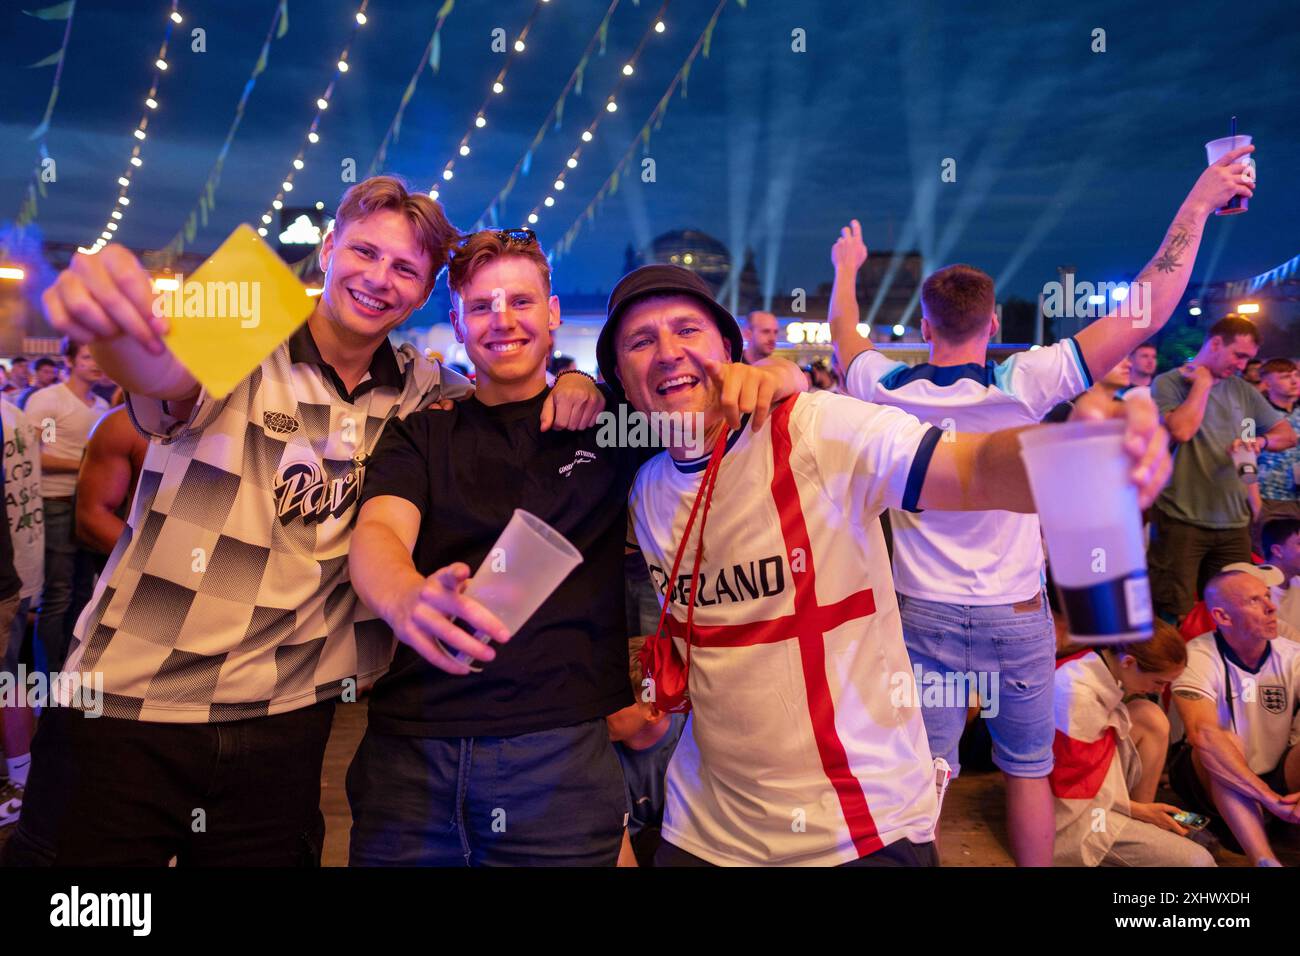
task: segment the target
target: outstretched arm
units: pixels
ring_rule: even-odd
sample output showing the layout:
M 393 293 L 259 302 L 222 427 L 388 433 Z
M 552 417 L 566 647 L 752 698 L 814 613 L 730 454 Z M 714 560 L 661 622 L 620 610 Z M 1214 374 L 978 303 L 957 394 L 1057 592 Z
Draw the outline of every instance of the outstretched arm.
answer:
M 1108 314 L 1085 327 L 1075 337 L 1094 380 L 1099 380 L 1135 348 L 1163 328 L 1186 290 L 1208 217 L 1235 195 L 1249 196 L 1253 194 L 1253 181 L 1248 182 L 1240 158 L 1253 151 L 1252 145 L 1229 152 L 1203 172 L 1180 207 L 1155 256 L 1138 275 L 1127 299 Z
M 846 372 L 853 359 L 859 354 L 874 347 L 869 337 L 862 335 L 858 330 L 860 311 L 856 298 L 856 283 L 859 270 L 867 258 L 868 252 L 862 239 L 860 222 L 854 219 L 841 233 L 832 248 L 831 256 L 834 269 L 834 281 L 828 317 L 837 361 L 840 369 Z
M 1053 428 L 1059 425 L 1043 425 L 1009 429 L 983 434 L 957 433 L 938 442 L 926 474 L 918 505 L 925 510 L 1001 510 L 1030 513 L 1036 510 L 1020 452 L 1018 434 L 1028 428 Z M 1095 403 L 1081 399 L 1076 406 L 1075 418 L 1125 417 L 1128 422 L 1123 447 L 1134 463 L 1129 479 L 1138 487 L 1140 508 L 1149 506 L 1167 482 L 1172 470 L 1168 435 L 1159 422 L 1158 412 L 1150 399 L 1136 399 L 1125 402 Z

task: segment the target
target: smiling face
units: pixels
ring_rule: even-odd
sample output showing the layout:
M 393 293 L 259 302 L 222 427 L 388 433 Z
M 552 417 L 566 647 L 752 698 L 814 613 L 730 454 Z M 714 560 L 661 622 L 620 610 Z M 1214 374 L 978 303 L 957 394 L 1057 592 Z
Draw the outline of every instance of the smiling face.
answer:
M 331 320 L 355 337 L 369 340 L 381 338 L 404 321 L 427 300 L 432 284 L 433 263 L 429 254 L 421 248 L 415 228 L 405 215 L 395 209 L 380 209 L 329 231 L 323 242 L 320 255 L 325 275 L 321 306 Z
M 451 317 L 457 340 L 463 343 L 478 373 L 487 379 L 480 387 L 480 398 L 490 397 L 494 389 L 508 390 L 509 394 L 500 396 L 502 401 L 524 400 L 544 387 L 546 361 L 551 349 L 554 330 L 560 325 L 560 307 L 558 298 L 550 294 L 537 265 L 526 257 L 506 253 L 493 258 L 477 268 L 454 293 Z M 481 395 L 485 386 L 489 396 Z
M 701 359 L 710 359 L 724 364 L 730 362 L 730 351 L 706 307 L 690 296 L 649 297 L 630 306 L 620 321 L 615 343 L 618 375 L 632 406 L 642 412 L 704 412 L 706 429 L 719 417 L 720 390 L 702 366 Z

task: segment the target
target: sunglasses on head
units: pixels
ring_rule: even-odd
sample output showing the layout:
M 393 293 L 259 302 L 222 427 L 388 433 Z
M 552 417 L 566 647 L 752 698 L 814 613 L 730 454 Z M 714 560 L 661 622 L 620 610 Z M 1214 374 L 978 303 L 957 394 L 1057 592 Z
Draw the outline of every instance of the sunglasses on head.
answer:
M 524 245 L 537 242 L 536 235 L 533 230 L 526 228 L 516 228 L 518 229 L 499 230 L 495 231 L 495 235 L 503 242 Z

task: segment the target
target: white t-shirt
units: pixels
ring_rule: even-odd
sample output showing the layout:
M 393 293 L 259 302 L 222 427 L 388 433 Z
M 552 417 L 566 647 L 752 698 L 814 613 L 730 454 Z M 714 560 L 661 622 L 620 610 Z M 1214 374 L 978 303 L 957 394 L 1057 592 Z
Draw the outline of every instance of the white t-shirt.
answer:
M 1287 750 L 1300 739 L 1300 727 L 1297 723 L 1297 703 L 1300 699 L 1300 644 L 1280 638 L 1271 640 L 1264 657 L 1255 669 L 1246 668 L 1224 640 L 1214 632 L 1195 638 L 1187 644 L 1188 664 L 1181 676 L 1172 684 L 1173 691 L 1192 690 L 1215 702 L 1219 728 L 1233 731 L 1243 740 L 1248 766 L 1256 775 L 1273 771 Z M 1230 694 L 1225 696 L 1225 670 L 1230 682 Z
M 832 865 L 850 861 L 904 838 L 931 841 L 938 810 L 933 765 L 917 699 L 878 517 L 885 507 L 914 507 L 940 432 L 894 409 L 817 391 L 782 403 L 758 433 L 743 425 L 722 460 L 706 528 L 688 680 L 693 709 L 666 776 L 665 840 L 714 864 Z M 630 496 L 632 523 L 656 588 L 663 595 L 708 458 L 678 463 L 663 452 L 642 466 Z M 672 592 L 670 626 L 685 661 L 684 625 L 699 518 Z
M 65 383 L 59 383 L 32 393 L 25 410 L 28 417 L 41 433 L 44 451 L 52 456 L 77 462 L 82 459 L 91 429 L 111 406 L 93 392 L 89 393 L 92 404 L 88 405 L 76 396 Z M 77 471 L 57 472 L 45 470 L 42 479 L 42 493 L 45 498 L 70 497 L 75 494 Z
M 0 401 L 0 414 L 3 418 L 3 458 L 5 503 L 14 553 L 14 564 L 22 582 L 21 597 L 30 598 L 40 593 L 43 585 L 44 555 L 44 534 L 39 431 L 24 411 L 6 400 Z
M 984 433 L 1039 423 L 1054 406 L 1085 391 L 1093 383 L 1073 338 L 1040 349 L 1018 353 L 999 364 L 940 366 L 925 363 L 910 367 L 871 348 L 853 359 L 844 379 L 847 393 L 855 398 L 897 407 L 947 432 Z M 1038 516 L 1001 511 L 908 514 L 892 513 L 895 584 L 898 592 L 918 599 L 969 605 L 1012 604 L 1032 597 L 1041 591 L 1043 559 Z

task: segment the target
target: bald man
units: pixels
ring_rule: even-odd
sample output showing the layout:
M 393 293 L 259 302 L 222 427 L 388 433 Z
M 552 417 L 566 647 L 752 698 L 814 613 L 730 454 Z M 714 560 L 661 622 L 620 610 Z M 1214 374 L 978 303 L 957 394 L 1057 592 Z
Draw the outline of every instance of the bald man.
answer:
M 1225 571 L 1208 581 L 1204 598 L 1216 629 L 1189 642 L 1187 670 L 1172 684 L 1175 704 L 1186 730 L 1185 743 L 1170 763 L 1170 783 L 1188 808 L 1213 817 L 1211 828 L 1229 849 L 1243 851 L 1255 866 L 1280 866 L 1268 839 L 1269 815 L 1291 826 L 1300 822 L 1300 748 L 1290 745 L 1297 732 L 1297 702 L 1300 698 L 1300 644 L 1278 638 L 1278 616 L 1267 586 L 1255 576 L 1239 571 Z
M 755 311 L 748 314 L 746 321 L 746 336 L 747 342 L 743 354 L 744 361 L 748 364 L 754 364 L 771 356 L 776 348 L 778 332 L 778 321 L 773 313 L 761 311 Z

